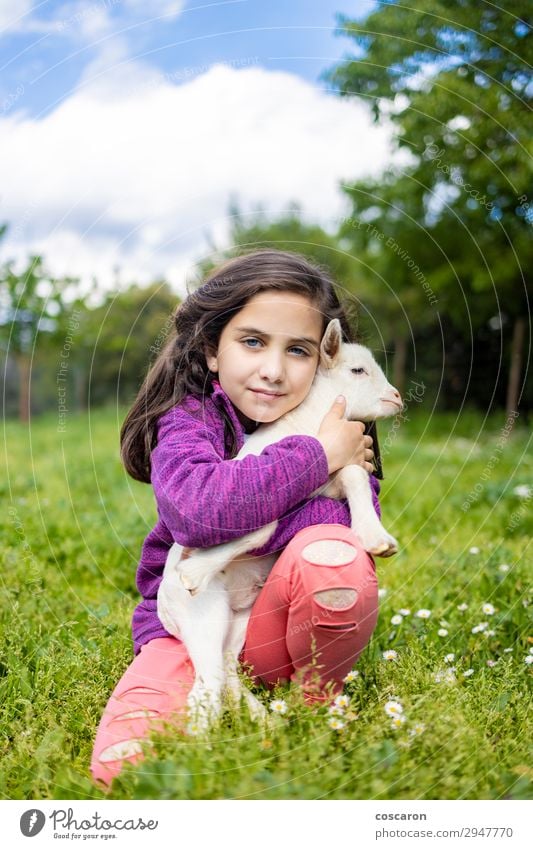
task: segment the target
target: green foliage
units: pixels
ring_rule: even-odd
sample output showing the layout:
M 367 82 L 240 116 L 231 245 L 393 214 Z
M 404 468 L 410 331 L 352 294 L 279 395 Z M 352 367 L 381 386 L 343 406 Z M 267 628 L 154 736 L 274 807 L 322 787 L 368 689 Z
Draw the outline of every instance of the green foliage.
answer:
M 132 284 L 122 291 L 108 293 L 99 307 L 84 310 L 81 315 L 78 342 L 74 355 L 74 363 L 83 369 L 87 395 L 92 404 L 100 404 L 115 396 L 120 402 L 128 403 L 132 402 L 150 365 L 163 347 L 174 328 L 173 317 L 179 302 L 167 283 L 163 281 L 156 281 L 146 287 Z
M 520 267 L 525 268 L 531 256 L 530 228 L 533 218 L 527 201 L 532 153 L 530 115 L 532 93 L 530 67 L 533 56 L 528 4 L 522 0 L 508 10 L 467 0 L 452 7 L 438 0 L 424 0 L 414 8 L 384 3 L 362 23 L 353 23 L 341 16 L 340 31 L 354 40 L 361 58 L 345 61 L 326 75 L 343 96 L 361 96 L 371 99 L 376 119 L 386 116 L 395 124 L 397 144 L 416 158 L 391 184 L 394 209 L 386 208 L 391 199 L 390 190 L 380 202 L 380 220 L 410 215 L 415 229 L 433 228 L 445 254 L 460 264 L 458 271 L 478 291 L 496 286 L 500 290 L 516 284 L 514 300 L 505 309 L 519 315 L 525 306 Z M 411 197 L 410 208 L 402 209 L 405 196 Z M 449 271 L 445 281 L 454 283 Z M 478 250 L 470 243 L 475 239 Z
M 39 256 L 31 256 L 25 269 L 19 273 L 15 272 L 13 260 L 5 263 L 0 271 L 0 334 L 6 349 L 16 356 L 30 356 L 40 333 L 42 339 L 50 338 L 60 328 L 65 308 L 63 294 L 65 288 L 77 282 L 72 278 L 55 279 L 48 274 L 44 266 L 43 258 Z
M 206 738 L 155 736 L 153 753 L 139 766 L 125 769 L 109 795 L 115 799 L 159 798 L 164 799 L 531 798 L 530 669 L 523 660 L 532 644 L 529 541 L 532 531 L 528 499 L 513 490 L 531 482 L 530 433 L 517 422 L 500 452 L 502 422 L 471 411 L 428 418 L 414 409 L 399 427 L 381 431 L 387 476 L 381 496 L 386 524 L 402 543 L 398 557 L 377 563 L 380 586 L 386 590 L 376 631 L 357 665 L 359 676 L 345 687 L 350 700 L 340 732 L 328 726 L 327 706 L 310 709 L 302 704 L 297 690 L 280 688 L 274 693 L 288 703 L 286 715 L 273 716 L 265 731 L 250 721 L 245 710 L 228 713 Z M 6 798 L 92 799 L 104 796 L 90 781 L 88 766 L 95 730 L 108 696 L 131 659 L 130 620 L 137 598 L 133 581 L 143 539 L 157 518 L 151 489 L 127 478 L 118 458 L 118 432 L 124 408 L 67 416 L 65 430 L 58 435 L 56 416 L 43 416 L 29 428 L 7 422 L 5 466 L 0 477 L 9 508 L 0 517 L 3 538 L 0 676 L 0 778 Z M 401 701 L 407 721 L 394 729 L 383 707 L 393 697 Z M 449 665 L 456 666 L 455 681 L 434 680 Z M 390 621 L 400 608 L 411 609 L 397 626 Z M 382 655 L 388 648 L 397 651 L 397 660 L 385 661 Z M 432 610 L 427 621 L 415 616 L 420 607 Z M 472 627 L 488 619 L 486 630 L 472 634 Z M 267 704 L 273 696 L 260 690 L 257 695 Z M 485 603 L 494 605 L 494 615 L 482 612 Z M 471 492 L 475 494 L 467 510 L 461 509 Z M 456 654 L 452 665 L 443 660 L 449 652 Z M 486 473 L 491 456 L 499 457 Z
M 356 54 L 323 75 L 343 96 L 364 98 L 372 107 L 376 120 L 391 120 L 398 149 L 409 155 L 405 167 L 396 166 L 380 181 L 359 181 L 346 189 L 353 205 L 352 221 L 375 223 L 375 231 L 345 226 L 342 235 L 368 264 L 368 279 L 376 283 L 377 297 L 386 297 L 392 325 L 403 326 L 405 335 L 429 324 L 437 328 L 437 313 L 424 298 L 428 292 L 407 262 L 412 259 L 438 298 L 438 318 L 442 325 L 449 318 L 466 336 L 486 327 L 491 318 L 501 313 L 506 358 L 514 360 L 515 373 L 510 372 L 508 404 L 517 406 L 523 325 L 532 293 L 528 270 L 533 260 L 531 233 L 533 209 L 529 192 L 531 164 L 532 41 L 528 3 L 520 0 L 510 8 L 468 0 L 450 5 L 440 0 L 424 0 L 413 7 L 393 2 L 383 3 L 362 23 L 339 16 L 339 33 L 352 39 Z M 514 334 L 511 355 L 510 328 Z M 393 294 L 400 299 L 395 307 Z
M 214 246 L 212 254 L 197 265 L 196 278 L 201 280 L 218 264 L 231 257 L 263 248 L 268 248 L 299 253 L 325 269 L 332 277 L 337 284 L 338 290 L 345 295 L 348 301 L 359 303 L 360 295 L 360 285 L 359 263 L 356 257 L 343 248 L 337 235 L 329 233 L 317 224 L 303 222 L 300 207 L 295 203 L 289 204 L 287 210 L 276 218 L 268 217 L 261 209 L 245 215 L 234 201 L 227 212 L 231 222 L 230 247 L 225 249 Z

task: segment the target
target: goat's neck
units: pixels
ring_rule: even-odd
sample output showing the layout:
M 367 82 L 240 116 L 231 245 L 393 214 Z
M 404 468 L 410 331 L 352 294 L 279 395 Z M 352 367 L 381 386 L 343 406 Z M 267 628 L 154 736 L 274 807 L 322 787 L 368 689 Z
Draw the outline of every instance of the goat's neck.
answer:
M 295 408 L 283 416 L 283 421 L 293 432 L 313 434 L 317 433 L 322 420 L 333 403 L 338 393 L 334 380 L 324 373 L 320 372 L 315 376 L 313 384 L 306 398 Z

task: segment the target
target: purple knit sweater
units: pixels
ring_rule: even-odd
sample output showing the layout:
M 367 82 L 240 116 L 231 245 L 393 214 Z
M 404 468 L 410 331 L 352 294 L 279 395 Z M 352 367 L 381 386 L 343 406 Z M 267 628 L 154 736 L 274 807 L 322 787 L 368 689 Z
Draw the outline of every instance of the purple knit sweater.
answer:
M 144 599 L 134 610 L 132 626 L 135 654 L 139 652 L 142 645 L 155 638 L 170 636 L 157 617 L 157 594 L 169 548 L 175 541 L 186 547 L 208 547 L 238 538 L 277 519 L 277 529 L 267 544 L 252 553 L 257 554 L 280 552 L 299 530 L 317 524 L 341 524 L 350 527 L 350 513 L 347 503 L 319 495 L 309 499 L 311 494 L 328 481 L 327 459 L 322 445 L 316 438 L 302 435 L 287 437 L 264 449 L 259 456 L 249 455 L 240 460 L 231 460 L 225 443 L 222 407 L 226 410 L 234 424 L 239 451 L 246 435 L 231 402 L 218 383 L 214 380 L 214 391 L 203 403 L 189 396 L 158 419 L 157 444 L 151 455 L 151 480 L 157 504 L 158 523 L 145 539 L 137 574 L 137 587 Z M 374 505 L 380 516 L 378 496 L 380 488 L 378 480 L 371 475 Z

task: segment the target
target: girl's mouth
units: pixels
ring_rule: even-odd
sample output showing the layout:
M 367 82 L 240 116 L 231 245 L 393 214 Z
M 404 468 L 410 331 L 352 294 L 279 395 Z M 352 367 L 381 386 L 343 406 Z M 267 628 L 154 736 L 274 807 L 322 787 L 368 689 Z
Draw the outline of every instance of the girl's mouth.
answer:
M 283 393 L 275 393 L 263 391 L 261 390 L 251 389 L 251 391 L 260 398 L 267 400 L 272 401 L 281 397 L 283 397 Z

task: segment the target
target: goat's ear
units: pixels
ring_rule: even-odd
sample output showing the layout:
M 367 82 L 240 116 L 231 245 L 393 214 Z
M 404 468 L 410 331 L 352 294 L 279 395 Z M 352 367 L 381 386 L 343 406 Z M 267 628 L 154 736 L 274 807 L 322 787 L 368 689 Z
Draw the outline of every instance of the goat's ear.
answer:
M 338 319 L 332 319 L 329 323 L 324 333 L 320 347 L 320 364 L 325 368 L 329 369 L 334 367 L 337 363 L 340 354 L 340 350 L 342 339 L 342 329 Z

